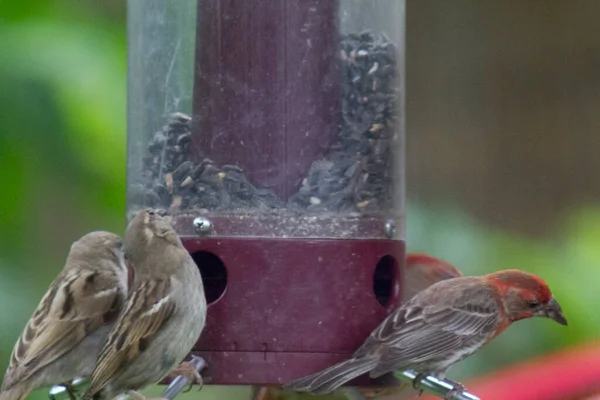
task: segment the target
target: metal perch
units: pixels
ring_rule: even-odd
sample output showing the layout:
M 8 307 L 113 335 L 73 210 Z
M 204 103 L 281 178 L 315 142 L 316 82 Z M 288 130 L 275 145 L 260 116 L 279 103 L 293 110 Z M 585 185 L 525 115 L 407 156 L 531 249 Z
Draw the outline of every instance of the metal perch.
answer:
M 183 388 L 187 386 L 189 383 L 188 379 L 184 375 L 179 375 L 172 381 L 162 393 L 161 397 L 172 400 L 181 392 Z M 192 355 L 191 363 L 198 372 L 201 372 L 206 366 L 205 360 L 201 357 L 194 355 Z
M 427 375 L 417 384 L 417 388 L 442 398 L 455 387 L 458 383 L 447 380 L 440 380 L 431 375 Z M 366 400 L 366 397 L 356 388 L 346 388 L 346 395 L 349 400 Z M 411 388 L 418 374 L 412 371 L 405 371 L 395 376 L 401 380 L 405 381 L 411 384 Z M 461 393 L 453 394 L 452 399 L 455 400 L 479 400 L 479 398 L 465 391 Z M 399 385 L 398 381 L 396 381 L 396 385 Z
M 427 375 L 416 384 L 418 388 L 442 398 L 455 388 L 456 383 L 448 380 L 441 380 L 431 375 Z M 395 376 L 402 380 L 408 382 L 412 385 L 418 374 L 413 371 L 404 371 Z M 456 400 L 481 400 L 465 390 L 454 394 L 453 399 Z
M 188 379 L 184 376 L 180 375 L 173 379 L 173 380 L 165 389 L 160 396 L 166 399 L 173 400 L 189 383 Z M 58 385 L 51 388 L 49 394 L 50 400 L 69 400 L 71 397 L 67 389 L 63 386 Z M 77 378 L 71 382 L 71 387 L 76 394 L 82 393 L 87 385 L 87 380 L 79 378 Z M 191 362 L 198 372 L 201 372 L 206 366 L 205 360 L 201 357 L 193 355 L 192 356 Z

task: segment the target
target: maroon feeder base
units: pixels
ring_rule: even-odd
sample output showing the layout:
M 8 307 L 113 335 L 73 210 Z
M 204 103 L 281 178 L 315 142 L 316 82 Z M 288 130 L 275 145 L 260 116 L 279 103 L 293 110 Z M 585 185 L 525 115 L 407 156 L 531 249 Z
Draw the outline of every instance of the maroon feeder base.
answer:
M 209 365 L 202 375 L 210 378 L 210 384 L 263 385 L 278 385 L 315 372 L 345 359 L 359 347 L 370 333 L 387 315 L 387 310 L 398 303 L 400 269 L 404 261 L 405 242 L 390 240 L 328 240 L 209 238 L 184 238 L 183 243 L 195 260 L 202 272 L 209 306 L 206 327 L 193 352 L 204 357 Z M 368 379 L 364 378 L 360 384 L 369 384 Z

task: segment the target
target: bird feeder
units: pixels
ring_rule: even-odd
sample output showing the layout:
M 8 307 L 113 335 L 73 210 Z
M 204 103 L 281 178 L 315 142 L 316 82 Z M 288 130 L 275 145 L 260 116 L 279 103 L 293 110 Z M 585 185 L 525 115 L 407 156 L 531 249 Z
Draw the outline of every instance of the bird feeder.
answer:
M 202 273 L 209 305 L 206 327 L 193 350 L 208 362 L 206 374 L 213 384 L 269 385 L 282 383 L 316 371 L 347 358 L 397 303 L 404 252 L 404 0 L 129 0 L 128 5 L 128 217 L 143 207 L 164 208 L 173 216 L 173 224 Z

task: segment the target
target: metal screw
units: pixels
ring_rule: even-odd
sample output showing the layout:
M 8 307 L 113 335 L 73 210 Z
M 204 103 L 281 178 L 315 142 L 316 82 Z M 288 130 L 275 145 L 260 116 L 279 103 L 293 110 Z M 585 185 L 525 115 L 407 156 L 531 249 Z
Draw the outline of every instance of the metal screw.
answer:
M 391 220 L 387 220 L 384 227 L 385 234 L 389 239 L 393 238 L 396 230 L 396 226 L 395 221 L 390 219 Z
M 210 234 L 213 228 L 211 221 L 206 218 L 207 217 L 198 216 L 193 220 L 193 224 L 196 232 L 200 235 L 204 236 Z

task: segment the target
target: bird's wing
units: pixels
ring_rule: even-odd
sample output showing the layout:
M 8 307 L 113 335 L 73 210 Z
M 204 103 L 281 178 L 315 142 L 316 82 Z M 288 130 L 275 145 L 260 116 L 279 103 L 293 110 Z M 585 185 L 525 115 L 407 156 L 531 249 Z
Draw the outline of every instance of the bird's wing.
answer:
M 73 268 L 68 270 L 53 282 L 24 329 L 14 348 L 3 384 L 3 389 L 7 389 L 14 384 L 28 378 L 41 369 L 67 353 L 88 335 L 107 322 L 115 319 L 126 296 L 125 289 L 116 274 L 110 271 L 80 268 Z
M 385 345 L 389 350 L 384 358 L 388 363 L 396 365 L 420 363 L 429 360 L 451 353 L 456 350 L 463 349 L 466 343 L 469 348 L 471 342 L 483 344 L 489 334 L 495 330 L 498 324 L 498 315 L 495 309 L 481 308 L 474 309 L 450 307 L 429 312 L 424 312 L 421 318 L 409 321 L 395 334 L 391 336 L 385 341 Z
M 174 314 L 175 308 L 175 303 L 172 298 L 172 288 L 170 280 L 166 279 L 150 280 L 141 282 L 137 288 L 132 291 L 126 307 L 109 336 L 108 340 L 98 358 L 98 362 L 90 380 L 90 386 L 83 398 L 90 398 L 104 387 L 110 381 L 123 372 L 127 365 L 134 361 L 148 346 L 155 336 Z
M 380 362 L 373 375 L 392 371 L 438 358 L 464 348 L 483 344 L 497 328 L 499 323 L 499 306 L 496 298 L 490 293 L 481 294 L 480 287 L 466 287 L 459 298 L 451 297 L 447 302 L 437 301 L 428 304 L 426 297 L 434 292 L 429 290 L 424 296 L 418 296 L 388 316 L 356 352 L 354 357 L 362 357 L 375 351 L 380 354 Z M 476 295 L 478 302 L 469 301 Z

